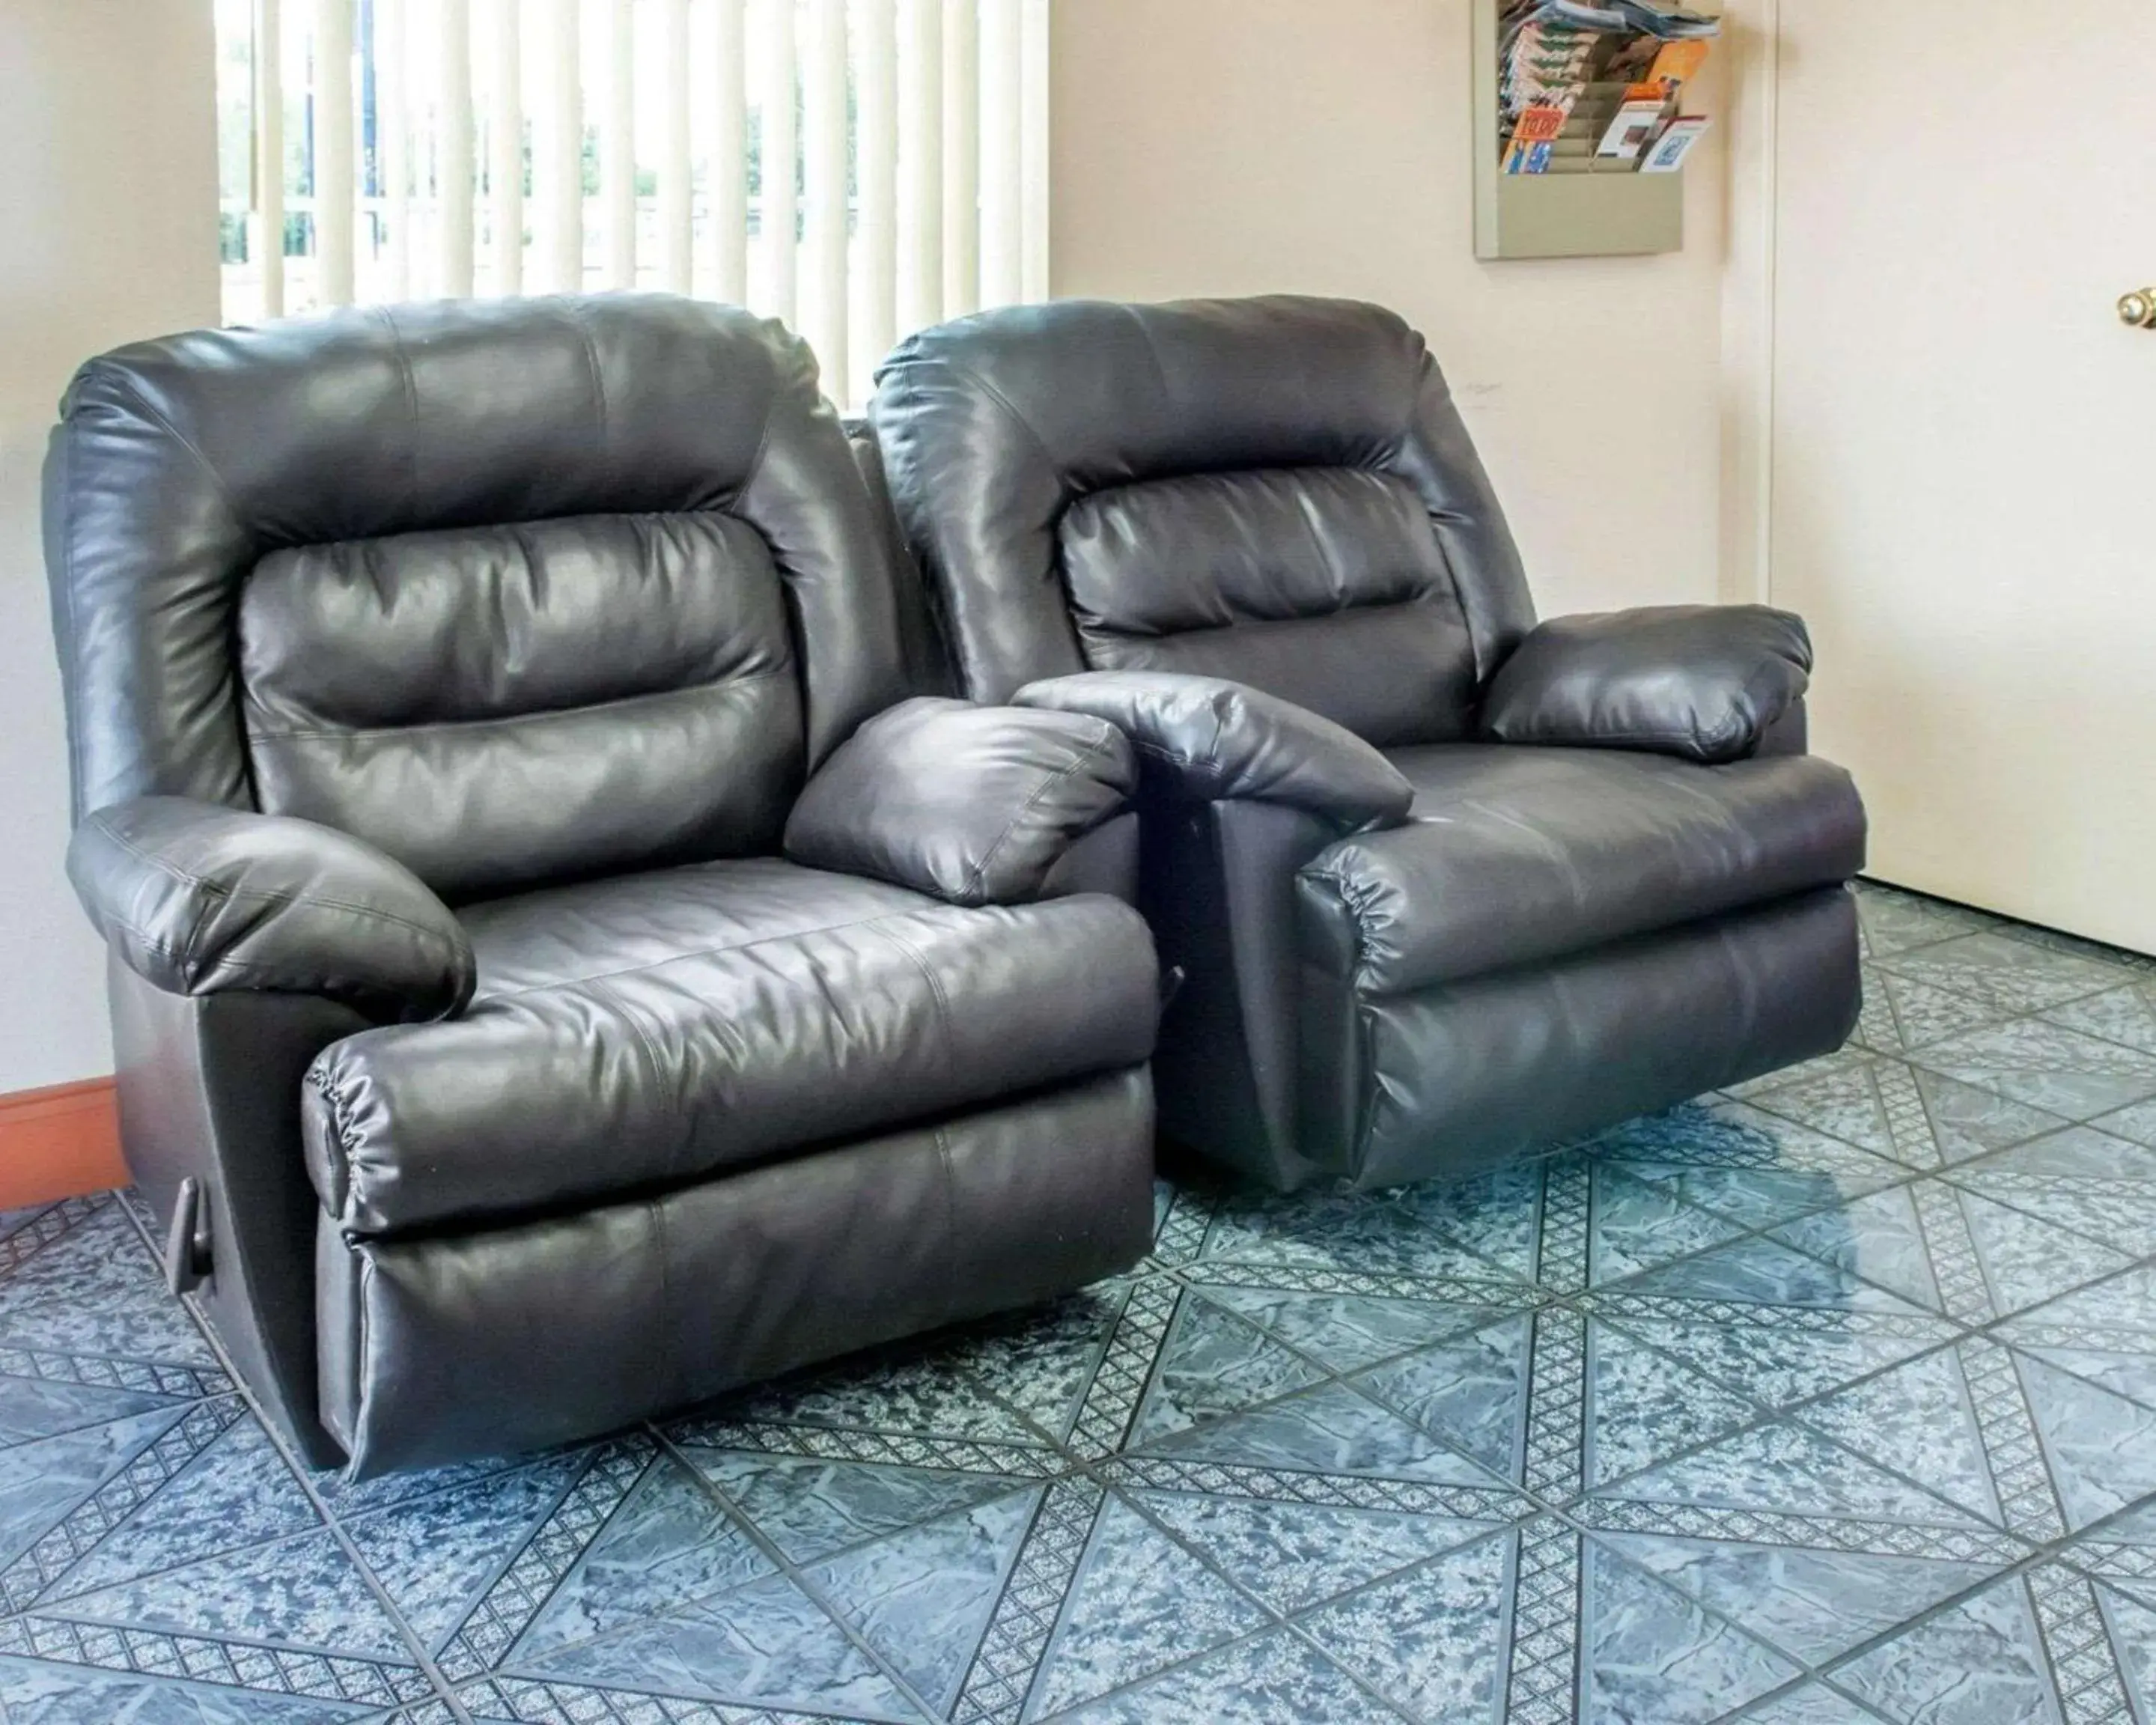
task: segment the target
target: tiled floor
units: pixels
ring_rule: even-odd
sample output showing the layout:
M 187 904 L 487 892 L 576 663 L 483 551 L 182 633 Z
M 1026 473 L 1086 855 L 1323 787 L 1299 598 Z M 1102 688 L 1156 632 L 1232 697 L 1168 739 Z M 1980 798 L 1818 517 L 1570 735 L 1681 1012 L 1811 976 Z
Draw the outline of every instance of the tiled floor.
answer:
M 1864 897 L 1870 993 L 1859 1047 L 1462 1189 L 1278 1201 L 1188 1188 L 1164 1194 L 1157 1255 L 1135 1275 L 1035 1314 L 735 1399 L 708 1416 L 547 1458 L 344 1487 L 287 1466 L 185 1313 L 166 1300 L 129 1207 L 109 1198 L 0 1219 L 0 1715 L 21 1722 L 474 1722 L 1111 1721 L 1126 1725 L 1530 1721 L 2156 1724 L 2156 966 L 1876 891 Z

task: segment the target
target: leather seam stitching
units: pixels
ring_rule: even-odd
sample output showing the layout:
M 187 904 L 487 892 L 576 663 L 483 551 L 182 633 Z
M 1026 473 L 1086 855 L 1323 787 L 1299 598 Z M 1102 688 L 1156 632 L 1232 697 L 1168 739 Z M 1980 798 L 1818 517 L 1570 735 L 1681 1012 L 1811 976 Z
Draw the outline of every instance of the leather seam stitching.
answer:
M 734 495 L 737 504 L 746 498 L 758 481 L 772 440 L 783 390 L 780 381 L 774 377 L 772 396 L 768 403 L 755 452 Z M 749 516 L 736 516 L 762 535 L 762 530 Z M 732 515 L 733 511 L 722 511 Z
M 408 485 L 415 499 L 419 488 L 418 446 L 419 418 L 416 381 L 404 341 L 390 307 L 377 307 L 377 314 L 392 337 L 393 348 L 397 356 L 412 432 L 408 449 Z
M 660 1198 L 647 1199 L 645 1206 L 651 1215 L 660 1297 L 660 1378 L 665 1386 L 667 1405 L 674 1405 L 680 1398 L 676 1381 L 679 1368 L 673 1343 L 674 1337 L 672 1281 L 664 1206 Z
M 363 1430 L 368 1423 L 364 1410 L 368 1389 L 374 1381 L 372 1363 L 372 1291 L 377 1271 L 372 1255 L 348 1241 L 345 1249 L 358 1252 L 360 1260 L 360 1291 L 358 1381 L 362 1406 L 359 1417 L 354 1421 L 357 1429 Z
M 110 924 L 151 952 L 172 961 L 182 973 L 182 979 L 190 988 L 200 988 L 222 972 L 228 970 L 259 973 L 275 973 L 283 967 L 266 961 L 245 959 L 222 955 L 206 963 L 199 963 L 183 942 L 177 945 L 151 935 L 131 922 L 115 917 Z
M 943 1255 L 946 1267 L 943 1310 L 947 1317 L 957 1312 L 959 1281 L 957 1255 L 959 1233 L 955 1193 L 955 1173 L 944 1126 L 939 1122 L 932 1127 L 932 1136 L 937 1152 L 942 1171 L 947 1246 Z
M 468 733 L 488 728 L 609 711 L 639 703 L 692 695 L 719 693 L 742 686 L 793 679 L 795 670 L 789 647 L 787 663 L 772 670 L 726 676 L 664 690 L 649 691 L 580 706 L 541 709 L 527 713 L 499 715 L 480 719 L 436 721 L 421 724 L 250 732 L 248 740 L 251 746 L 284 742 L 331 742 L 429 735 L 447 732 Z
M 944 362 L 954 375 L 971 385 L 998 408 L 1023 431 L 1055 476 L 1059 493 L 1068 488 L 1068 470 L 1055 455 L 1035 426 L 996 385 L 971 367 L 946 357 Z
M 1732 742 L 1741 739 L 1741 733 L 1750 727 L 1739 725 L 1733 732 L 1719 728 L 1710 730 L 1626 730 L 1593 726 L 1578 728 L 1560 726 L 1553 730 L 1546 726 L 1535 726 L 1529 734 L 1541 739 L 1574 737 L 1598 742 L 1682 744 L 1719 749 L 1725 746 L 1724 738 Z M 1546 742 L 1544 746 L 1560 746 Z M 1757 728 L 1764 731 L 1764 724 Z
M 224 476 L 192 438 L 180 429 L 168 416 L 148 399 L 126 375 L 101 370 L 95 374 L 117 389 L 137 410 L 153 421 L 192 456 L 215 489 L 234 521 L 247 529 L 252 537 L 266 537 L 241 509 Z
M 594 400 L 602 448 L 611 441 L 611 431 L 605 386 L 594 343 L 581 307 L 572 300 L 566 307 L 568 319 L 577 330 L 587 368 L 594 388 Z
M 1342 979 L 1347 984 L 1355 1024 L 1354 1036 L 1356 1065 L 1353 1123 L 1350 1141 L 1345 1147 L 1351 1169 L 1359 1169 L 1361 1154 L 1367 1151 L 1377 1088 L 1375 1051 L 1369 1032 L 1373 994 L 1367 986 L 1367 944 L 1361 910 L 1347 894 L 1344 878 L 1332 871 L 1307 865 L 1296 875 L 1331 892 L 1354 927 L 1357 950 L 1352 973 Z
M 1045 798 L 1096 759 L 1111 754 L 1113 727 L 1107 727 L 1105 733 L 1086 745 L 1084 753 L 1072 760 L 1044 781 L 1025 801 L 968 872 L 961 892 L 970 895 L 979 891 L 990 865 L 1034 809 Z
M 1358 995 L 1363 993 L 1368 984 L 1368 944 L 1364 909 L 1351 894 L 1346 877 L 1332 870 L 1307 865 L 1296 872 L 1299 879 L 1306 880 L 1330 892 L 1353 928 L 1356 944 L 1353 986 Z
M 940 980 L 920 949 L 902 936 L 888 929 L 882 931 L 886 937 L 901 950 L 920 972 L 931 992 L 943 1040 L 947 1064 L 955 1069 L 957 1064 L 956 1038 L 949 1000 Z
M 590 985 L 593 994 L 608 1003 L 629 1026 L 645 1060 L 649 1063 L 654 1095 L 671 1099 L 679 1096 L 666 1081 L 666 1067 L 639 1018 L 617 991 L 605 985 L 608 979 L 602 978 Z M 669 1158 L 668 1177 L 675 1177 L 679 1172 L 673 1165 L 675 1158 Z
M 785 934 L 762 937 L 757 939 L 672 954 L 663 959 L 588 978 L 536 984 L 529 988 L 487 994 L 480 1004 L 488 1004 L 556 991 L 570 991 L 660 969 L 685 961 L 733 952 L 752 951 L 764 945 L 802 939 L 811 935 L 868 929 L 922 914 L 919 909 L 881 913 L 876 916 Z
M 1440 516 L 1430 510 L 1419 489 L 1399 471 L 1408 444 L 1415 433 L 1418 414 L 1429 374 L 1434 374 L 1449 404 L 1459 411 L 1450 386 L 1421 336 L 1415 336 L 1420 356 L 1414 367 L 1399 430 L 1380 471 L 1408 485 L 1423 511 L 1430 535 L 1445 572 L 1468 640 L 1475 680 L 1479 683 L 1495 674 L 1499 666 L 1486 663 L 1483 639 L 1476 626 L 1481 601 L 1471 610 L 1466 589 L 1439 534 Z
M 1193 638 L 1214 639 L 1239 632 L 1283 629 L 1302 624 L 1327 624 L 1344 617 L 1359 617 L 1371 613 L 1414 610 L 1441 600 L 1445 594 L 1435 587 L 1423 585 L 1391 593 L 1382 591 L 1335 605 L 1331 609 L 1276 615 L 1244 615 L 1223 623 L 1200 622 L 1184 626 L 1171 624 L 1143 627 L 1098 620 L 1077 624 L 1082 635 L 1111 648 L 1123 643 L 1186 644 Z M 1463 619 L 1460 633 L 1466 633 Z
M 167 860 L 143 850 L 107 826 L 99 828 L 106 837 L 145 865 L 207 895 L 214 895 L 228 901 L 250 901 L 336 911 L 408 930 L 446 946 L 453 957 L 458 950 L 455 939 L 441 930 L 377 907 L 300 892 L 286 892 L 262 888 L 236 888 L 189 872 Z M 156 942 L 160 949 L 183 957 L 192 956 L 192 941 L 177 951 L 166 942 Z M 112 921 L 140 934 L 126 920 L 115 916 Z
M 1209 788 L 1217 793 L 1225 782 L 1218 752 L 1201 757 L 1181 753 L 1163 744 L 1133 738 L 1132 743 L 1135 749 L 1150 757 L 1184 770 L 1205 773 L 1210 782 Z
M 69 531 L 63 536 L 63 582 L 68 625 L 68 664 L 63 684 L 71 685 L 78 681 L 78 670 L 74 662 L 80 650 L 80 630 L 76 589 L 74 535 Z M 64 685 L 66 728 L 72 778 L 76 779 L 71 798 L 79 818 L 81 792 L 79 781 L 83 764 L 83 745 L 80 689 Z M 74 444 L 78 431 L 77 423 L 71 413 L 65 422 L 65 434 L 58 444 L 62 471 L 58 488 L 67 501 L 69 517 L 74 516 Z
M 231 521 L 257 544 L 249 547 L 250 557 L 267 536 L 241 507 L 226 478 L 198 444 L 146 396 L 125 373 L 112 372 L 94 363 L 84 372 L 101 380 L 186 450 L 208 479 Z M 223 701 L 234 709 L 229 718 L 234 734 L 230 739 L 237 761 L 239 779 L 250 795 L 254 794 L 254 778 L 238 710 L 236 673 L 228 662 L 219 673 L 218 681 Z M 74 604 L 72 545 L 70 540 L 68 564 L 70 659 L 79 651 L 79 623 Z M 228 583 L 219 600 L 225 627 L 230 628 L 237 609 L 237 598 Z M 70 715 L 70 740 L 79 743 L 81 739 Z M 70 441 L 73 436 L 74 417 L 70 413 Z
M 319 1059 L 309 1067 L 305 1080 L 322 1099 L 330 1116 L 335 1162 L 331 1172 L 334 1190 L 332 1208 L 341 1225 L 350 1229 L 357 1225 L 351 1213 L 354 1194 L 354 1170 L 362 1136 L 352 1120 L 352 1107 L 345 1086 L 335 1072 Z

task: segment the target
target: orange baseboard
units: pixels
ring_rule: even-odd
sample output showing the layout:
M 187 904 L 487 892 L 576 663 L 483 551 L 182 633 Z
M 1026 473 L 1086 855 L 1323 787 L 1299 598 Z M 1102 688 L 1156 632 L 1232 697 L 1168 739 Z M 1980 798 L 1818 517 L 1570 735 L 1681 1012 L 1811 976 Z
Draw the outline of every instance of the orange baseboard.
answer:
M 122 1185 L 128 1178 L 121 1153 L 115 1081 L 109 1077 L 0 1095 L 0 1210 L 15 1209 Z

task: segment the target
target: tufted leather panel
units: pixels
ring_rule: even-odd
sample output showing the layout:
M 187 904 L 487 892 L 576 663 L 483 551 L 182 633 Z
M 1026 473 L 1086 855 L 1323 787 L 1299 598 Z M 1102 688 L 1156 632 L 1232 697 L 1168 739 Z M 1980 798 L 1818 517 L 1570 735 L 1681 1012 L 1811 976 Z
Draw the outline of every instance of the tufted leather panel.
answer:
M 258 565 L 243 588 L 239 621 L 240 673 L 250 735 L 317 730 L 354 731 L 508 719 L 792 670 L 793 657 L 781 583 L 763 538 L 744 521 L 721 513 L 640 516 L 598 516 L 404 535 L 274 552 Z
M 243 586 L 266 557 L 298 548 L 582 516 L 724 513 L 755 530 L 784 585 L 803 687 L 806 767 L 904 691 L 888 552 L 837 417 L 819 396 L 814 356 L 783 328 L 731 308 L 651 295 L 443 304 L 349 311 L 249 329 L 198 331 L 118 350 L 85 365 L 69 390 L 46 469 L 47 562 L 67 696 L 78 811 L 144 794 L 181 794 L 243 808 L 253 803 L 233 650 Z M 552 760 L 594 742 L 581 730 L 549 742 L 523 764 L 526 793 L 544 800 Z M 709 726 L 690 738 L 680 710 L 654 696 L 660 744 L 682 755 L 718 739 Z M 443 787 L 418 773 L 367 793 L 425 798 Z M 465 817 L 450 786 L 436 815 L 441 830 Z M 602 819 L 569 783 L 564 809 Z M 424 662 L 395 681 L 431 680 L 439 667 Z
M 1475 687 L 1474 654 L 1451 579 L 1415 492 L 1396 475 L 1321 467 L 1194 475 L 1112 488 L 1079 499 L 1062 518 L 1060 562 L 1084 658 L 1093 669 L 1190 671 L 1237 677 L 1324 715 L 1374 743 L 1430 740 L 1467 731 Z M 1347 680 L 1336 675 L 1337 660 L 1348 650 L 1359 657 L 1364 675 Z
M 836 1147 L 815 1157 L 703 1183 L 665 1195 L 483 1231 L 393 1240 L 349 1240 L 325 1217 L 316 1236 L 316 1295 L 321 1315 L 321 1403 L 325 1424 L 351 1451 L 353 1476 L 552 1445 L 707 1398 L 737 1384 L 915 1332 L 1041 1300 L 1131 1266 L 1151 1244 L 1152 1112 L 1148 1074 L 1139 1066 L 937 1123 Z
M 1080 300 L 993 312 L 925 331 L 902 343 L 880 372 L 872 412 L 897 511 L 937 591 L 966 691 L 974 700 L 1000 701 L 1029 681 L 1105 663 L 1093 656 L 1117 617 L 1158 615 L 1163 595 L 1191 582 L 1216 603 L 1291 614 L 1251 619 L 1185 639 L 1201 655 L 1168 666 L 1250 683 L 1338 717 L 1351 715 L 1387 742 L 1435 741 L 1461 733 L 1466 690 L 1494 669 L 1534 620 L 1516 548 L 1444 380 L 1418 335 L 1379 307 L 1296 297 L 1129 305 Z M 1321 597 L 1342 583 L 1429 593 L 1435 617 L 1452 624 L 1397 652 L 1415 664 L 1413 687 L 1399 702 L 1368 706 L 1368 658 L 1379 632 Z M 1387 548 L 1402 541 L 1401 493 L 1415 500 L 1423 542 L 1368 571 L 1337 562 L 1342 536 L 1356 522 L 1383 522 Z M 1240 561 L 1193 575 L 1178 547 L 1194 547 L 1203 526 L 1227 519 L 1244 541 Z M 1268 475 L 1256 485 L 1161 485 L 1202 475 Z M 1404 702 L 1434 688 L 1444 697 L 1411 721 Z M 1304 515 L 1291 539 L 1276 536 L 1307 501 L 1321 519 Z M 1339 478 L 1280 480 L 1282 471 L 1328 470 Z
M 683 1183 L 861 1132 L 1147 1060 L 1158 1019 L 1152 942 L 1137 912 L 1115 899 L 1089 896 L 1014 908 L 963 909 L 814 871 L 780 888 L 778 864 L 720 865 L 691 877 L 707 896 L 697 916 L 677 876 L 662 888 L 668 929 L 583 947 L 537 914 L 497 907 L 484 939 L 483 989 L 457 1020 L 355 1035 L 326 1050 L 310 1073 L 303 1117 L 311 1170 L 326 1211 L 348 1230 L 372 1234 L 494 1217 Z M 637 876 L 613 881 L 614 920 L 636 919 Z M 492 979 L 520 964 L 531 985 L 509 991 Z M 520 930 L 547 955 L 537 962 L 518 952 Z
M 744 521 L 714 514 L 592 517 L 406 535 L 273 553 L 244 585 L 239 620 L 243 711 L 258 799 L 265 810 L 301 815 L 366 837 L 449 896 L 462 897 L 562 876 L 773 849 L 803 770 L 803 709 L 783 588 L 764 539 Z
M 1374 997 L 1544 959 L 1850 878 L 1863 865 L 1866 828 L 1861 805 L 1846 773 L 1813 757 L 1788 757 L 1712 767 L 1630 752 L 1468 744 L 1399 751 L 1393 758 L 1416 788 L 1407 825 L 1343 839 L 1303 867 L 1298 892 L 1316 915 L 1340 920 L 1352 948 L 1357 990 Z

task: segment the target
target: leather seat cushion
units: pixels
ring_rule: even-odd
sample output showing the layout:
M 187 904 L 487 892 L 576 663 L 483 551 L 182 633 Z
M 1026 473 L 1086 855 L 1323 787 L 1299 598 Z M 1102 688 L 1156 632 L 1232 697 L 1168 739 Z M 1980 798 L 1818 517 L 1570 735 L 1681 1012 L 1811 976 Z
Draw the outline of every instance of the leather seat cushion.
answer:
M 1146 925 L 1127 905 L 1091 895 L 1007 909 L 952 907 L 902 888 L 762 859 L 712 863 L 547 891 L 465 909 L 480 975 L 472 1007 L 457 1019 L 370 1029 L 331 1046 L 311 1070 L 303 1117 L 311 1176 L 327 1214 L 351 1234 L 378 1235 L 454 1221 L 521 1216 L 604 1197 L 667 1190 L 720 1173 L 1148 1059 L 1157 1024 L 1156 963 Z
M 1300 872 L 1308 935 L 1370 995 L 1387 995 L 1552 957 L 1847 880 L 1863 865 L 1865 821 L 1855 787 L 1843 770 L 1811 757 L 1784 757 L 1708 767 L 1668 757 L 1612 750 L 1472 744 L 1408 747 L 1389 756 L 1416 788 L 1408 824 L 1336 843 Z

